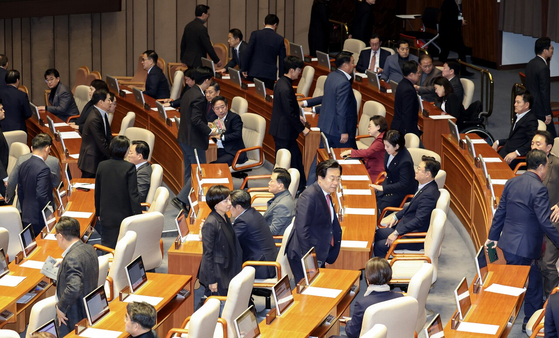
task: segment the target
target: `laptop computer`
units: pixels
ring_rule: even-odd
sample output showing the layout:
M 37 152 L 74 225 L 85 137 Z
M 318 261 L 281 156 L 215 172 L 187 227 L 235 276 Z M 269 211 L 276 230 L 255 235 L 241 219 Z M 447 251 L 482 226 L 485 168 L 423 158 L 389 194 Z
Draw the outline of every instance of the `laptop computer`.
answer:
M 230 78 L 231 82 L 237 86 L 237 87 L 241 88 L 242 78 L 241 71 L 230 67 L 228 69 L 228 73 L 230 74 Z
M 47 228 L 47 232 L 50 232 L 56 223 L 56 220 L 54 207 L 49 201 L 42 210 L 42 215 L 44 222 L 44 223 Z
M 35 120 L 40 121 L 40 118 L 39 111 L 37 106 L 30 102 L 30 108 L 32 112 L 32 115 L 37 119 Z
M 202 57 L 201 60 L 202 66 L 204 66 L 209 67 L 212 71 L 214 77 L 215 75 L 215 66 L 213 61 L 204 57 Z
M 4 248 L 0 248 L 0 278 L 8 274 L 9 272 L 9 263 L 7 260 L 5 253 Z
M 255 313 L 254 305 L 253 304 L 234 320 L 235 329 L 239 338 L 257 338 L 261 336 L 259 327 L 257 319 Z
M 330 57 L 328 54 L 317 50 L 316 53 L 317 53 L 318 63 L 321 66 L 329 70 L 331 70 Z
M 484 246 L 481 246 L 477 253 L 475 261 L 477 273 L 478 275 L 478 281 L 480 285 L 483 285 L 486 280 L 489 273 L 488 268 L 488 263 L 485 254 L 485 250 Z
M 32 225 L 30 223 L 20 232 L 19 237 L 20 244 L 25 257 L 28 257 L 31 252 L 36 248 L 37 244 L 35 238 L 35 234 L 34 234 Z
M 56 191 L 56 196 L 58 200 L 58 205 L 57 209 L 60 216 L 67 210 L 68 204 L 68 195 L 67 191 L 63 187 L 63 182 L 61 182 L 57 188 Z
M 290 284 L 288 275 L 286 275 L 282 278 L 273 286 L 272 291 L 274 302 L 276 306 L 277 316 L 281 316 L 294 301 L 294 300 Z
M 448 122 L 451 135 L 454 140 L 458 143 L 460 142 L 459 131 L 457 126 L 453 121 L 449 119 Z
M 398 86 L 398 82 L 391 80 L 389 82 L 392 93 L 395 97 L 396 94 L 397 86 Z
M 33 334 L 35 333 L 46 332 L 52 334 L 54 337 L 59 338 L 60 336 L 58 330 L 58 329 L 55 323 L 55 319 L 51 319 L 51 320 L 47 322 L 34 331 Z
M 130 263 L 126 267 L 126 275 L 131 292 L 132 293 L 136 292 L 139 288 L 147 282 L 147 277 L 143 262 L 141 254 Z
M 196 198 L 194 188 L 191 188 L 191 190 L 188 196 L 188 200 L 190 207 L 191 205 L 191 210 L 189 215 L 190 217 L 190 224 L 194 224 L 199 213 L 200 207 L 200 206 L 197 199 Z
M 262 81 L 256 78 L 254 78 L 254 81 L 256 92 L 265 99 L 266 99 L 267 93 L 266 95 L 266 90 L 265 83 Z
M 107 75 L 106 78 L 106 82 L 110 90 L 111 91 L 117 94 L 119 93 L 119 86 L 118 81 L 116 78 Z
M 468 151 L 473 160 L 475 161 L 476 155 L 475 148 L 470 138 L 466 134 L 465 138 L 467 146 Z
M 324 148 L 325 148 L 332 159 L 336 160 L 336 158 L 335 154 L 333 150 L 329 145 L 329 143 L 324 133 L 322 132 L 321 131 L 321 136 Z
M 303 269 L 305 280 L 307 285 L 310 285 L 319 273 L 318 260 L 317 262 L 315 247 L 313 247 L 302 257 L 301 261 Z
M 299 44 L 294 43 L 290 43 L 290 50 L 291 56 L 295 56 L 301 59 L 302 60 L 304 60 L 303 46 Z
M 145 100 L 143 94 L 143 92 L 139 89 L 135 87 L 132 88 L 135 99 L 135 101 L 143 107 L 145 106 Z
M 110 312 L 109 307 L 104 288 L 104 283 L 83 298 L 84 305 L 86 312 L 87 318 L 89 322 L 90 326 L 92 326 Z
M 380 84 L 378 76 L 378 73 L 368 70 L 365 71 L 365 72 L 368 78 L 368 83 L 375 88 L 376 88 L 380 90 Z
M 443 338 L 444 336 L 444 329 L 441 318 L 440 319 L 440 314 L 437 313 L 429 323 L 425 329 L 424 330 L 424 336 L 427 338 Z
M 471 300 L 466 278 L 464 277 L 454 291 L 455 300 L 459 313 L 461 320 L 464 320 L 471 306 Z
M 47 123 L 50 131 L 53 137 L 56 135 L 56 130 L 54 126 L 54 123 L 51 117 L 47 115 Z
M 160 117 L 164 119 L 165 122 L 167 119 L 167 114 L 165 108 L 160 102 L 156 100 L 156 106 Z
M 181 242 L 184 242 L 189 232 L 189 229 L 186 214 L 185 216 L 184 210 L 180 210 L 176 217 L 175 218 L 175 222 L 177 229 L 179 235 L 181 239 Z M 193 188 L 191 188 L 192 192 Z M 190 200 L 190 195 L 189 198 Z

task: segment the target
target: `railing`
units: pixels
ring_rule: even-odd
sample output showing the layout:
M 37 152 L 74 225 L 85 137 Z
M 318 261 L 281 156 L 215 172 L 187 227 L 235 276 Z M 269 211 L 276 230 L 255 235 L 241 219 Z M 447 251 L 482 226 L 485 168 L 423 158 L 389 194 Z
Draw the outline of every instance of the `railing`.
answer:
M 516 96 L 519 91 L 524 91 L 527 89 L 526 88 L 523 84 L 515 83 L 512 88 L 511 95 L 511 107 L 510 111 L 511 125 L 513 124 L 516 119 L 516 115 L 514 107 L 515 100 Z
M 338 39 L 339 39 L 339 44 L 340 42 L 339 49 L 334 49 L 339 51 L 343 50 L 343 44 L 344 42 L 347 38 L 349 34 L 349 31 L 347 23 L 342 22 L 330 19 L 329 21 L 332 25 L 331 26 L 331 38 L 329 42 L 329 47 L 333 47 L 332 46 L 333 43 L 337 43 L 338 41 L 332 41 Z M 329 49 L 332 50 L 332 48 Z
M 487 69 L 483 69 L 471 64 L 458 60 L 458 62 L 462 65 L 477 71 L 481 74 L 481 89 L 480 91 L 481 95 L 480 100 L 482 104 L 482 114 L 485 118 L 485 124 L 488 125 L 488 119 L 491 115 L 493 111 L 494 99 L 494 83 L 492 75 Z

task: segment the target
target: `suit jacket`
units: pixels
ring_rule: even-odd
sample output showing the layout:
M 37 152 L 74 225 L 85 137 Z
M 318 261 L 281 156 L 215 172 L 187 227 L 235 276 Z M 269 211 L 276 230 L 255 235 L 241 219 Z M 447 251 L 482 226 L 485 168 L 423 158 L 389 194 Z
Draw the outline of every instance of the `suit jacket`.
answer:
M 98 259 L 96 252 L 91 245 L 83 243 L 80 239 L 71 246 L 63 259 L 58 272 L 56 291 L 58 300 L 57 305 L 58 309 L 64 313 L 68 319 L 67 324 L 60 327 L 60 334 L 63 336 L 74 330 L 74 326 L 81 320 L 86 317 L 86 314 L 82 299 L 97 287 L 99 271 Z
M 535 113 L 537 118 L 545 122 L 546 115 L 552 115 L 550 101 L 550 69 L 543 59 L 536 55 L 527 65 L 525 71 L 526 76 L 525 83 L 526 88 L 532 95 L 534 99 L 532 109 Z
M 136 168 L 132 163 L 114 157 L 101 162 L 97 170 L 95 182 L 95 207 L 97 216 L 99 217 L 104 227 L 119 227 L 124 218 L 141 213 L 140 197 L 138 192 Z
M 222 134 L 221 139 L 224 151 L 228 154 L 235 156 L 238 151 L 245 148 L 245 146 L 242 138 L 243 124 L 241 117 L 237 114 L 230 111 L 228 111 L 224 123 L 226 129 L 224 134 Z M 239 157 L 238 163 L 245 163 L 248 159 L 246 153 L 242 153 Z M 218 118 L 214 113 L 211 120 L 213 121 Z
M 7 70 L 1 67 L 0 68 L 0 89 L 2 89 L 6 88 L 5 75 L 6 77 Z
M 372 8 L 373 6 L 365 1 L 359 1 L 356 5 L 354 19 L 352 23 L 352 38 L 361 40 L 366 44 L 368 44 L 372 33 L 375 21 L 374 14 Z
M 363 73 L 369 68 L 369 64 L 371 60 L 372 49 L 368 48 L 370 49 L 365 49 L 360 52 L 359 59 L 356 68 L 357 72 Z M 379 63 L 379 67 L 384 69 L 385 64 L 386 60 L 391 54 L 387 51 L 381 48 L 380 47 L 376 57 L 379 58 L 380 56 Z
M 274 88 L 274 96 L 271 120 L 269 130 L 269 134 L 275 138 L 290 140 L 295 140 L 304 129 L 304 125 L 300 122 L 300 110 L 292 84 L 293 81 L 289 78 L 282 75 L 278 80 Z
M 2 180 L 8 176 L 7 174 L 7 170 L 9 158 L 9 147 L 4 135 L 3 132 L 2 128 L 0 126 L 0 180 Z
M 100 162 L 109 158 L 109 145 L 112 139 L 112 134 L 110 133 L 107 135 L 103 117 L 98 109 L 94 106 L 88 116 L 85 123 L 82 135 L 82 141 L 78 161 L 78 166 L 80 170 L 91 173 L 95 173 Z
M 402 70 L 399 64 L 399 53 L 394 54 L 387 57 L 384 66 L 383 71 L 381 75 L 381 79 L 388 83 L 389 79 L 399 83 L 403 78 Z M 410 54 L 408 57 L 408 61 L 414 61 L 418 62 L 418 57 Z
M 238 65 L 240 70 L 243 67 L 247 48 L 248 46 L 246 42 L 242 41 L 241 40 L 239 47 L 239 56 L 238 58 L 236 51 L 235 53 L 235 48 L 231 48 L 232 59 L 227 63 L 225 67 L 226 71 L 230 68 L 228 67 L 233 68 Z
M 429 102 L 434 102 L 438 99 L 438 95 L 435 93 L 434 82 L 437 77 L 442 76 L 442 72 L 438 69 L 433 66 L 433 69 L 430 74 L 427 75 L 421 84 L 422 75 L 416 84 L 419 85 L 418 94 L 425 100 Z
M 412 82 L 404 78 L 399 83 L 397 87 L 395 99 L 394 116 L 390 128 L 397 130 L 403 135 L 407 133 L 411 133 L 415 134 L 419 137 L 422 133 L 418 130 L 419 108 L 419 102 L 417 96 L 417 94 Z
M 206 57 L 207 53 L 216 64 L 220 61 L 211 43 L 207 28 L 204 26 L 204 22 L 200 18 L 196 18 L 186 25 L 182 36 L 180 49 L 181 51 L 181 62 L 185 64 L 190 68 L 194 67 L 195 68 L 201 66 L 201 57 Z
M 360 336 L 361 328 L 362 328 L 363 316 L 367 308 L 378 303 L 401 297 L 403 297 L 403 294 L 396 292 L 391 291 L 379 292 L 373 291 L 368 295 L 364 297 L 357 300 L 354 305 L 353 314 L 350 321 L 348 321 L 345 331 L 348 338 L 356 338 Z
M 316 50 L 328 53 L 328 48 L 330 33 L 329 11 L 327 1 L 314 1 L 312 5 L 311 10 L 308 34 L 308 40 L 309 52 L 312 57 L 316 57 Z
M 549 296 L 549 298 L 545 310 L 544 331 L 546 337 L 558 337 L 558 331 L 557 326 L 559 326 L 559 294 L 556 293 Z
M 277 256 L 277 252 L 274 240 L 271 232 L 263 216 L 257 211 L 251 207 L 236 218 L 233 224 L 234 231 L 239 241 L 242 251 L 242 261 L 275 261 Z M 260 279 L 273 278 L 276 274 L 275 268 L 264 266 L 256 266 L 256 278 Z
M 277 194 L 267 202 L 267 209 L 263 215 L 270 229 L 273 236 L 283 235 L 285 230 L 291 223 L 295 214 L 295 203 L 292 196 L 288 190 L 285 190 Z
M 286 51 L 283 37 L 270 28 L 266 28 L 252 32 L 249 42 L 242 68 L 242 72 L 248 72 L 248 76 L 253 77 L 271 79 L 277 79 L 278 75 L 278 56 L 279 58 L 279 74 L 283 76 L 283 61 L 286 56 Z
M 31 153 L 22 155 L 18 158 L 14 167 L 10 175 L 8 180 L 8 184 L 6 192 L 6 197 L 9 202 L 15 195 L 15 189 L 18 183 L 19 179 L 19 170 L 22 164 L 28 160 L 32 157 Z M 48 167 L 49 167 L 51 175 L 52 188 L 57 188 L 61 180 L 61 173 L 59 160 L 55 156 L 48 155 L 47 159 L 45 162 Z
M 150 70 L 147 76 L 145 84 L 145 89 L 144 94 L 156 99 L 170 98 L 169 84 L 162 70 L 155 64 Z
M 498 241 L 498 246 L 503 250 L 518 256 L 537 260 L 541 255 L 544 232 L 555 245 L 559 247 L 559 231 L 551 224 L 550 217 L 551 211 L 547 189 L 542 183 L 539 177 L 534 172 L 528 171 L 507 181 L 497 209 L 494 215 L 488 238 L 492 240 Z
M 425 232 L 429 229 L 431 213 L 435 209 L 440 193 L 437 184 L 434 179 L 422 188 L 412 199 L 409 204 L 396 214 L 399 221 L 395 228 L 401 236 L 402 235 L 411 232 Z
M 147 194 L 150 188 L 152 169 L 150 162 L 145 162 L 136 170 L 137 178 L 137 182 L 139 197 L 139 201 L 142 203 L 146 202 Z
M 452 115 L 457 119 L 457 123 L 459 127 L 459 129 L 466 116 L 464 108 L 462 104 L 462 101 L 456 93 L 451 93 L 442 99 L 445 103 L 444 111 L 448 114 Z
M 535 114 L 531 110 L 514 125 L 511 128 L 508 139 L 499 139 L 499 145 L 504 147 L 499 150 L 499 155 L 504 158 L 507 154 L 516 150 L 520 153 L 520 156 L 524 156 L 531 148 L 531 141 L 535 134 L 538 124 Z
M 453 91 L 459 98 L 462 102 L 464 95 L 464 90 L 461 82 L 459 77 L 457 75 L 450 80 L 449 81 L 453 89 Z
M 382 184 L 383 188 L 382 197 L 382 201 L 388 203 L 389 206 L 398 206 L 406 195 L 413 194 L 417 191 L 417 182 L 415 179 L 413 160 L 407 148 L 404 147 L 399 150 L 389 165 L 387 165 L 389 156 L 386 152 L 384 159 L 384 165 L 387 175 Z
M 83 130 L 88 116 L 91 111 L 91 110 L 95 104 L 96 103 L 92 101 L 94 100 L 89 100 L 86 104 L 82 110 L 78 118 L 75 119 L 74 122 L 77 126 L 78 124 L 80 134 L 83 134 Z
M 379 174 L 384 170 L 383 164 L 383 160 L 385 156 L 385 151 L 384 146 L 383 139 L 385 132 L 382 132 L 371 144 L 367 149 L 351 149 L 351 157 L 357 158 L 361 157 L 363 160 L 367 169 L 370 179 L 374 182 Z
M 27 131 L 25 120 L 32 116 L 32 113 L 30 107 L 30 103 L 27 94 L 17 89 L 16 87 L 10 85 L 0 91 L 0 98 L 4 107 L 5 113 L 5 120 L 0 121 L 0 125 L 4 132 L 15 130 L 20 130 Z
M 211 129 L 208 124 L 205 108 L 206 108 L 206 99 L 200 88 L 197 85 L 185 93 L 181 100 L 181 106 L 180 117 L 181 121 L 178 133 L 178 142 L 187 144 L 192 147 L 204 150 L 207 150 L 209 146 L 209 136 Z
M 559 204 L 559 189 L 556 189 L 557 186 L 559 186 L 559 158 L 554 155 L 551 152 L 548 156 L 548 171 L 543 183 L 548 189 L 549 198 L 551 206 Z
M 61 83 L 59 83 L 56 89 L 55 94 L 53 99 L 46 108 L 47 111 L 54 114 L 64 121 L 65 121 L 71 116 L 75 115 L 79 115 L 79 111 L 76 104 L 72 93 L 68 87 Z
M 18 196 L 22 211 L 22 222 L 26 225 L 31 223 L 36 235 L 40 232 L 45 225 L 42 215 L 42 210 L 49 202 L 53 203 L 52 192 L 52 182 L 49 168 L 42 159 L 36 156 L 32 156 L 29 160 L 25 162 L 20 166 L 18 184 Z

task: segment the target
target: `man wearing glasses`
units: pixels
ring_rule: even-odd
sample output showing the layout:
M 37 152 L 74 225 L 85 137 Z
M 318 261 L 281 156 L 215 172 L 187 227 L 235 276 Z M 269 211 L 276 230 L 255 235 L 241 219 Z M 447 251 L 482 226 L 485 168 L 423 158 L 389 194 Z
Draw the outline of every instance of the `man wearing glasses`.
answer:
M 60 82 L 60 77 L 59 72 L 55 69 L 48 69 L 45 73 L 44 77 L 50 92 L 48 99 L 49 106 L 38 106 L 39 110 L 45 110 L 52 113 L 65 122 L 70 116 L 78 115 L 80 114 L 71 91 L 70 89 Z

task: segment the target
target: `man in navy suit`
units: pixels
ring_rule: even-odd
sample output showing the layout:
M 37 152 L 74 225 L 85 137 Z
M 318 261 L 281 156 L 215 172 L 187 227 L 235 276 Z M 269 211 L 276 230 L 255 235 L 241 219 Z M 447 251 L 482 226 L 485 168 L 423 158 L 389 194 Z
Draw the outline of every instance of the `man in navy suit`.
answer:
M 395 97 L 394 116 L 390 128 L 397 130 L 403 135 L 407 133 L 411 133 L 415 134 L 419 137 L 421 133 L 418 128 L 419 103 L 416 91 L 414 85 L 420 77 L 420 73 L 418 69 L 418 64 L 414 61 L 407 61 L 402 68 L 402 73 L 404 77 L 398 84 Z
M 202 66 L 201 58 L 209 55 L 217 67 L 221 67 L 222 62 L 217 55 L 211 43 L 207 28 L 203 25 L 208 21 L 210 15 L 209 11 L 210 7 L 206 5 L 200 4 L 195 7 L 195 14 L 196 18 L 185 26 L 180 47 L 181 54 L 180 55 L 181 62 L 189 68 L 196 68 Z
M 418 62 L 418 57 L 414 55 L 409 55 L 409 43 L 403 40 L 397 42 L 396 54 L 387 57 L 381 77 L 382 81 L 388 82 L 392 80 L 399 83 L 405 75 L 402 74 L 402 68 L 404 64 L 409 61 L 414 61 Z
M 243 35 L 240 29 L 234 28 L 229 31 L 227 41 L 231 50 L 232 58 L 226 65 L 224 68 L 219 70 L 221 72 L 228 72 L 228 68 L 233 68 L 238 65 L 239 70 L 243 68 L 247 46 L 247 43 L 243 41 Z
M 358 72 L 364 73 L 366 70 L 370 70 L 378 73 L 378 74 L 382 73 L 385 66 L 386 59 L 391 55 L 389 52 L 381 48 L 382 41 L 381 43 L 379 36 L 375 33 L 370 37 L 369 43 L 371 48 L 362 50 L 359 56 L 359 60 L 356 66 L 357 73 Z
M 536 260 L 541 256 L 544 232 L 555 245 L 559 247 L 559 232 L 552 224 L 550 219 L 551 213 L 548 191 L 542 182 L 548 171 L 548 159 L 544 151 L 533 149 L 526 154 L 527 170 L 524 174 L 512 178 L 506 183 L 488 235 L 488 239 L 485 244 L 493 243 L 502 249 L 507 264 L 530 266 L 529 281 L 525 298 L 524 311 L 525 315 L 523 329 L 529 319 L 535 311 L 543 307 L 543 291 L 542 276 Z
M 6 115 L 5 119 L 0 122 L 3 132 L 15 130 L 21 130 L 27 132 L 25 120 L 32 116 L 28 95 L 18 89 L 20 82 L 20 73 L 16 70 L 11 70 L 6 73 L 5 79 L 7 84 L 5 89 L 0 89 L 0 98 L 2 101 Z
M 242 68 L 243 76 L 252 81 L 254 77 L 257 78 L 265 83 L 266 87 L 273 90 L 274 84 L 277 78 L 278 70 L 278 56 L 279 58 L 279 74 L 284 74 L 283 69 L 283 61 L 286 55 L 286 51 L 283 37 L 275 32 L 279 23 L 279 18 L 274 14 L 268 14 L 264 21 L 264 29 L 252 32 L 249 42 Z
M 60 82 L 60 73 L 55 69 L 49 69 L 45 71 L 44 77 L 48 87 L 51 91 L 48 100 L 49 105 L 47 107 L 43 106 L 38 107 L 39 110 L 45 110 L 57 116 L 65 122 L 70 116 L 79 115 L 79 111 L 76 104 L 72 93 L 69 88 Z
M 304 276 L 300 259 L 314 246 L 317 259 L 320 267 L 324 267 L 325 263 L 334 264 L 339 254 L 341 242 L 342 232 L 335 208 L 332 203 L 330 194 L 335 192 L 341 178 L 342 168 L 337 161 L 331 159 L 319 163 L 316 170 L 317 182 L 308 187 L 300 196 L 297 203 L 294 225 L 286 246 L 286 253 L 297 284 Z
M 440 193 L 437 184 L 434 179 L 440 169 L 440 163 L 430 156 L 423 156 L 422 160 L 416 169 L 415 174 L 415 179 L 419 184 L 417 191 L 415 195 L 407 206 L 397 213 L 393 214 L 392 218 L 386 228 L 380 228 L 376 230 L 375 237 L 374 256 L 380 257 L 384 257 L 395 239 L 410 232 L 425 232 L 429 229 L 431 213 L 435 209 Z M 423 248 L 423 244 L 407 244 L 405 245 L 399 245 L 397 249 L 404 249 L 419 250 Z
M 224 126 L 226 130 L 221 130 L 221 133 L 214 138 L 218 148 L 217 151 L 217 160 L 211 163 L 227 163 L 230 167 L 238 151 L 245 148 L 245 146 L 242 138 L 243 124 L 241 117 L 237 114 L 230 111 L 229 112 L 227 99 L 222 96 L 216 96 L 211 102 L 214 114 L 212 114 L 209 122 L 213 122 L 216 121 Z M 246 153 L 244 151 L 239 157 L 237 164 L 242 164 L 248 160 Z
M 148 73 L 145 84 L 145 89 L 144 94 L 149 96 L 155 99 L 162 99 L 170 97 L 169 85 L 167 79 L 164 74 L 162 70 L 157 66 L 158 57 L 157 53 L 152 50 L 148 50 L 143 53 L 142 58 L 142 63 L 143 67 Z
M 251 197 L 249 193 L 244 190 L 235 190 L 231 192 L 231 216 L 235 219 L 233 223 L 233 228 L 241 246 L 242 252 L 243 262 L 250 261 L 275 261 L 277 256 L 277 252 L 274 240 L 271 232 L 265 219 L 258 211 L 251 207 Z M 261 266 L 256 266 L 256 278 L 260 279 L 273 278 L 277 273 L 273 267 Z
M 9 147 L 2 130 L 0 125 L 0 180 L 3 180 L 0 183 L 0 192 L 4 197 L 6 194 L 6 186 L 8 181 L 8 177 L 7 170 L 9 158 Z M 5 112 L 3 106 L 1 98 L 0 100 L 0 121 L 5 118 Z

